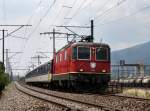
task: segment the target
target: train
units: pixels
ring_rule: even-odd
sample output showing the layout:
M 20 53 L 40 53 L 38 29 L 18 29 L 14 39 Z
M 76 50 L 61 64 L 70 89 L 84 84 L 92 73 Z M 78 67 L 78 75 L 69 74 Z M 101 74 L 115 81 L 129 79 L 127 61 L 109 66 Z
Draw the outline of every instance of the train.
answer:
M 150 76 L 143 76 L 145 77 L 140 76 L 138 77 L 134 77 L 122 78 L 118 80 L 111 80 L 112 83 L 115 83 L 113 82 L 118 83 L 125 87 L 145 87 L 149 88 L 150 86 Z
M 106 89 L 110 80 L 110 46 L 107 44 L 102 43 L 98 43 L 83 41 L 85 42 L 82 41 L 78 42 L 73 42 L 68 44 L 56 52 L 52 60 L 49 61 L 37 67 L 31 71 L 26 74 L 25 78 L 25 82 L 28 84 L 46 84 L 50 86 L 50 87 L 54 87 L 75 88 L 91 88 Z

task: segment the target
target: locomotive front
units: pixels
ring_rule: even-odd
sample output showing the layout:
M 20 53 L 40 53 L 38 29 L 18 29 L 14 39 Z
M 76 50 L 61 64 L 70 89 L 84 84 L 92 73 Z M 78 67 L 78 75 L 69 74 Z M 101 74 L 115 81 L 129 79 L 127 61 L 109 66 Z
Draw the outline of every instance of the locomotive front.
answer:
M 107 86 L 109 81 L 110 81 L 110 49 L 108 45 L 99 43 L 77 43 L 73 45 L 72 46 L 71 48 L 72 52 L 71 56 L 72 55 L 70 63 L 70 78 L 72 81 L 76 81 L 77 84 L 81 86 L 81 85 L 86 84 L 88 84 L 94 86 L 103 87 Z

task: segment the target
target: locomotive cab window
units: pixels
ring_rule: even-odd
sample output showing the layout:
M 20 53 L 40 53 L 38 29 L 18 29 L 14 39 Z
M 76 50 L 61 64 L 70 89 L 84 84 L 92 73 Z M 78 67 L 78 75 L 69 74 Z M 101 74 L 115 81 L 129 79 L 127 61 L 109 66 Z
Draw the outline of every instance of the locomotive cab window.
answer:
M 72 50 L 72 59 L 77 59 L 77 47 L 73 47 Z
M 107 48 L 96 48 L 96 60 L 108 60 L 108 52 Z
M 90 59 L 90 48 L 88 47 L 78 47 L 78 59 L 84 59 L 82 60 L 86 59 L 84 60 Z

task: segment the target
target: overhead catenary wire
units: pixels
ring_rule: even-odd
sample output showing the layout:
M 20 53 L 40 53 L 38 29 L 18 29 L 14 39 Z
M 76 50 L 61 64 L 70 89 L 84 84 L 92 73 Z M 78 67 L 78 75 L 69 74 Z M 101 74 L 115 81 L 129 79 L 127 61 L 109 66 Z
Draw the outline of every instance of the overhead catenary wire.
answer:
M 35 11 L 34 11 L 27 21 L 26 25 L 27 24 L 29 24 L 35 13 Z M 42 2 L 42 0 L 40 0 L 35 9 L 38 9 L 40 6 Z M 26 35 L 27 31 L 27 26 L 25 29 L 25 34 L 23 35 Z
M 61 14 L 63 10 L 63 7 L 61 7 L 58 12 L 54 18 L 52 22 L 52 26 L 54 26 L 57 20 Z
M 27 42 L 35 31 L 36 31 L 40 24 L 47 15 L 49 11 L 50 11 L 54 4 L 55 4 L 56 0 L 54 0 L 50 6 L 45 13 L 40 19 L 33 30 L 31 30 L 33 31 L 29 33 L 28 37 L 26 42 Z M 24 50 L 25 46 L 24 47 L 22 50 Z
M 67 19 L 68 15 L 69 15 L 76 4 L 77 2 L 77 0 L 73 0 L 75 1 L 73 2 L 71 7 L 72 7 L 65 16 Z M 68 23 L 66 22 L 64 22 L 63 25 Z M 68 20 L 72 19 L 71 16 Z M 65 18 L 64 17 L 64 19 L 65 19 Z
M 28 19 L 26 24 L 29 24 L 33 17 L 36 13 L 36 10 L 41 6 L 42 2 L 42 0 L 40 0 L 37 5 L 36 5 L 34 10 L 30 17 Z M 23 38 L 27 38 L 25 39 L 26 41 L 24 41 L 23 47 L 20 49 L 23 51 L 26 45 L 25 45 L 28 40 L 27 37 L 26 36 L 27 34 L 27 26 L 25 29 L 24 36 L 25 37 Z M 23 54 L 22 54 L 20 58 L 21 59 Z
M 3 6 L 3 21 L 5 25 L 6 23 L 7 18 L 6 9 L 6 5 L 5 0 L 2 1 L 3 3 L 2 2 Z
M 99 15 L 95 17 L 94 18 L 95 22 L 97 19 L 97 21 L 102 18 L 99 17 L 101 17 L 112 10 L 113 9 L 117 8 L 118 7 L 122 4 L 125 3 L 126 0 L 122 0 L 118 2 L 116 4 L 110 8 L 106 10 L 102 13 Z
M 35 14 L 36 14 L 36 10 L 41 6 L 42 2 L 42 0 L 40 0 L 35 7 L 34 11 L 33 12 L 28 19 L 26 24 L 29 24 Z M 24 43 L 21 49 L 23 52 L 23 50 L 25 47 L 25 45 L 27 41 L 26 34 L 27 36 L 27 28 L 26 26 L 24 33 L 24 37 L 26 41 L 24 41 Z M 21 58 L 23 54 L 22 54 L 20 58 L 21 60 Z
M 66 20 L 68 15 L 69 15 L 76 4 L 78 0 L 75 0 L 73 1 L 71 6 L 62 5 L 58 12 L 60 13 L 56 14 L 55 18 L 53 20 L 52 25 L 49 26 L 55 26 L 57 22 L 56 22 L 59 17 L 63 11 L 63 8 L 65 8 L 69 9 L 67 13 L 66 13 L 63 18 L 64 20 L 66 16 Z M 67 24 L 68 21 L 67 22 L 64 21 L 61 25 Z M 69 18 L 69 19 L 67 20 L 69 20 L 73 18 Z M 58 37 L 60 36 L 59 34 Z
M 18 28 L 7 34 L 4 38 L 10 37 L 9 36 L 17 31 L 23 27 L 25 27 L 23 26 L 25 25 L 21 26 Z M 3 40 L 3 38 L 0 38 L 0 40 Z
M 150 5 L 149 5 L 147 6 L 146 6 L 142 8 L 137 11 L 134 12 L 130 14 L 119 18 L 111 21 L 109 21 L 105 23 L 101 23 L 96 26 L 99 26 L 106 25 L 111 23 L 115 23 L 126 18 L 131 17 L 138 14 L 139 13 L 145 10 L 150 9 Z
M 27 38 L 15 35 L 9 35 L 13 38 L 25 39 L 27 40 Z
M 35 27 L 32 31 L 28 36 L 30 39 L 31 36 L 37 29 L 41 23 L 48 14 L 52 8 L 56 1 L 57 0 L 54 0 L 50 6 L 46 11 L 42 17 L 40 19 Z
M 71 17 L 72 18 L 74 18 L 78 13 L 82 7 L 83 3 L 84 5 L 85 0 L 83 0 L 80 4 L 79 6 Z M 72 20 L 71 18 L 70 22 Z
M 53 0 L 52 4 L 50 6 L 47 10 L 44 15 L 40 18 L 39 22 L 37 24 L 34 29 L 32 30 L 32 32 L 29 33 L 27 40 L 25 41 L 25 44 L 24 44 L 23 48 L 22 48 L 23 54 L 20 56 L 20 61 L 22 58 L 24 53 L 24 51 L 26 47 L 26 45 L 25 46 L 26 42 L 28 42 L 29 39 L 32 35 L 37 29 L 42 21 L 43 21 L 44 18 L 48 15 L 48 13 L 49 13 L 55 3 L 56 3 L 56 0 Z M 41 5 L 41 0 L 37 6 L 37 8 Z M 27 24 L 31 20 L 28 20 Z M 31 19 L 32 18 L 32 15 L 31 15 L 31 18 L 28 19 Z M 20 63 L 19 63 L 20 64 Z M 20 66 L 20 65 L 19 65 Z
M 81 11 L 81 9 L 83 5 L 85 2 L 85 0 L 82 0 L 73 14 L 70 18 L 72 18 L 67 20 L 69 21 L 64 22 L 62 25 L 68 24 L 72 21 L 74 17 L 76 17 L 79 11 Z M 73 7 L 76 5 L 77 1 L 74 1 L 72 8 Z M 69 14 L 70 14 L 70 13 L 69 12 Z M 65 26 L 65 28 L 66 28 L 66 27 Z
M 127 16 L 122 17 L 115 20 L 112 20 L 112 21 L 108 21 L 109 22 L 103 23 L 101 21 L 97 21 L 97 22 L 101 22 L 100 25 L 110 24 L 109 23 L 115 23 L 116 21 L 121 20 L 129 16 L 128 15 Z M 105 14 L 109 14 L 109 12 L 111 12 L 111 10 L 114 10 L 112 9 L 104 14 L 103 17 Z M 71 20 L 71 19 L 66 20 L 66 23 L 67 23 L 67 21 Z M 71 13 L 72 9 L 69 10 Z M 71 15 L 69 13 L 66 14 L 67 17 L 67 14 Z M 101 17 L 98 18 L 98 19 L 101 19 Z M 102 7 L 105 6 L 104 4 Z M 83 8 L 82 6 L 80 9 Z M 76 14 L 79 14 L 80 12 L 78 11 L 79 13 Z M 111 0 L 108 0 L 110 2 Z M 102 10 L 103 8 L 100 8 Z M 96 25 L 97 26 L 100 24 Z M 77 1 L 77 0 L 74 0 Z M 65 22 L 65 21 L 62 21 Z M 70 17 L 70 18 L 72 18 Z M 96 23 L 96 24 L 98 24 Z M 107 5 L 107 4 L 106 5 Z M 77 8 L 76 8 L 77 9 Z M 131 15 L 132 16 L 132 15 Z M 60 16 L 59 16 L 60 17 Z M 74 18 L 74 17 L 73 17 Z M 55 20 L 56 20 L 56 19 Z M 36 26 L 36 25 L 35 26 Z

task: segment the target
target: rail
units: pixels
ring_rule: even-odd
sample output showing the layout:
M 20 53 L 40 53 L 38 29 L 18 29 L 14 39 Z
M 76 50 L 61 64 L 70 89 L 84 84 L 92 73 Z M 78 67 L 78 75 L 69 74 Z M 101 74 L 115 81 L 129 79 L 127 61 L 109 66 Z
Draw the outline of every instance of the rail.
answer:
M 65 107 L 66 106 L 68 110 L 69 109 L 84 110 L 84 108 L 82 107 L 78 108 L 80 107 L 74 108 L 77 106 L 75 105 L 76 103 L 81 105 L 79 106 L 87 106 L 88 108 L 91 107 L 89 108 L 94 108 L 98 109 L 102 111 L 122 111 L 120 109 L 116 109 L 109 107 L 98 105 L 91 103 L 84 102 L 82 101 L 76 100 L 69 98 L 67 98 L 51 94 L 47 92 L 40 91 L 33 88 L 29 87 L 25 85 L 19 85 L 19 83 L 16 83 L 17 88 L 19 86 L 18 90 L 19 89 L 21 88 L 19 87 L 23 87 L 31 91 L 35 91 L 34 92 L 48 96 L 55 97 L 55 98 L 63 100 L 68 101 L 71 103 L 73 103 L 74 105 L 70 107 L 71 106 L 67 106 L 63 104 L 64 103 L 55 103 L 58 104 L 58 106 L 61 105 L 59 106 Z M 51 102 L 53 100 L 47 100 L 47 101 Z M 37 97 L 40 98 L 42 99 L 40 96 Z M 54 103 L 55 105 L 54 101 L 51 103 Z M 44 101 L 45 99 L 46 98 L 43 99 Z M 32 96 L 31 93 L 30 95 Z M 35 96 L 34 94 L 33 96 Z

